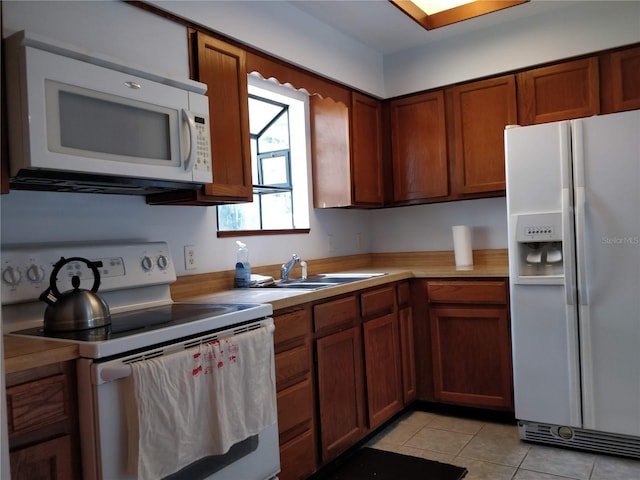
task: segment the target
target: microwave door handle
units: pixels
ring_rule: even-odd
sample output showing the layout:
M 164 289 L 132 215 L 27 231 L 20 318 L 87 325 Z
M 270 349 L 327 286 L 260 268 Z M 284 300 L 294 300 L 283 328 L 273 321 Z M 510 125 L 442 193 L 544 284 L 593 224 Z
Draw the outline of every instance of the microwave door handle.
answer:
M 183 121 L 187 126 L 189 134 L 189 153 L 186 157 L 184 163 L 184 167 L 185 171 L 190 172 L 192 171 L 194 166 L 197 153 L 197 138 L 196 127 L 195 122 L 187 110 L 182 109 L 182 113 Z

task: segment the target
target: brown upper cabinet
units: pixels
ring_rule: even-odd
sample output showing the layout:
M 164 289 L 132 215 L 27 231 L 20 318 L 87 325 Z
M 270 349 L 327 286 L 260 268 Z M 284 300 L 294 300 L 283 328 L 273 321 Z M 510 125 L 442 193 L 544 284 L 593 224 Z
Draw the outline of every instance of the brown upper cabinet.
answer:
M 602 114 L 636 109 L 640 109 L 640 46 L 632 48 L 618 51 L 602 55 L 599 59 L 600 63 L 600 77 Z
M 448 135 L 450 143 L 450 160 L 452 176 L 452 194 L 462 195 L 493 192 L 504 193 L 505 187 L 504 129 L 506 125 L 517 123 L 517 104 L 515 75 L 508 75 L 502 77 L 479 81 L 457 86 L 446 90 L 446 96 L 448 112 Z
M 344 207 L 379 207 L 383 204 L 381 130 L 381 105 L 378 100 L 352 91 L 350 107 L 339 101 L 314 95 L 310 100 L 311 122 L 311 136 L 314 192 L 314 207 L 319 208 Z
M 391 158 L 393 174 L 393 201 L 399 203 L 417 203 L 421 201 L 447 197 L 449 192 L 444 94 L 443 90 L 408 97 L 390 101 L 391 135 Z
M 213 183 L 205 185 L 201 190 L 164 193 L 147 196 L 147 203 L 191 204 L 202 205 L 253 201 L 248 104 L 248 86 L 245 50 L 239 48 L 200 32 L 195 32 L 192 37 L 195 79 L 208 85 L 206 94 L 209 100 Z
M 543 123 L 595 115 L 600 113 L 598 57 L 592 57 L 529 70 L 517 74 L 519 124 L 524 125 Z

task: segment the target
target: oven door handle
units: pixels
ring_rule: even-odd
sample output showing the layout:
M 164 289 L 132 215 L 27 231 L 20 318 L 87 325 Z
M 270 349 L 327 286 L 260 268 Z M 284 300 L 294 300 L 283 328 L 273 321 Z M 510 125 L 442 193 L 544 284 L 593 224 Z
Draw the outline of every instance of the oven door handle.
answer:
M 132 374 L 132 369 L 130 365 L 124 364 L 119 365 L 107 366 L 100 371 L 100 379 L 104 382 L 109 382 L 121 379 L 128 377 Z

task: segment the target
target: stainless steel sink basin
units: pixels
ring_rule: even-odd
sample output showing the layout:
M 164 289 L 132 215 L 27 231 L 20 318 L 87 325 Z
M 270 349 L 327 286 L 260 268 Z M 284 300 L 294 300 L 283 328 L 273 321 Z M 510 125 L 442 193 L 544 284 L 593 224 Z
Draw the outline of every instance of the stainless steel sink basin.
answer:
M 263 288 L 308 289 L 306 290 L 313 290 L 372 278 L 379 276 L 386 275 L 386 273 L 328 273 L 324 274 L 311 275 L 306 279 L 296 278 L 285 281 L 278 281 L 274 284 L 269 285 Z

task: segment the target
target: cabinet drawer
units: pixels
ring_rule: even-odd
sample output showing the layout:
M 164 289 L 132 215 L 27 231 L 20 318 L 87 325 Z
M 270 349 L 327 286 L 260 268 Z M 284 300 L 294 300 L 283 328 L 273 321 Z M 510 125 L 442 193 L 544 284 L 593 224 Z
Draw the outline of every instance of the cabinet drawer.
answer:
M 314 326 L 316 332 L 331 331 L 343 327 L 349 327 L 355 324 L 359 318 L 357 300 L 355 296 L 348 297 L 316 305 L 314 307 Z
M 278 424 L 281 443 L 285 443 L 295 436 L 312 427 L 313 423 L 313 390 L 310 378 L 280 392 L 277 395 Z
M 295 311 L 276 316 L 274 317 L 275 327 L 274 335 L 275 351 L 277 352 L 286 348 L 287 344 L 300 343 L 304 342 L 304 337 L 310 334 L 310 325 L 307 310 L 301 309 Z
M 430 303 L 449 303 L 472 304 L 506 304 L 508 300 L 506 286 L 504 281 L 429 281 L 427 285 L 428 299 Z
M 289 442 L 281 445 L 280 451 L 281 457 L 281 471 L 278 477 L 281 480 L 303 480 L 309 477 L 316 469 L 315 445 L 313 431 L 308 431 Z
M 389 286 L 387 287 L 381 288 L 363 293 L 361 295 L 361 311 L 363 317 L 369 317 L 374 315 L 378 316 L 393 312 L 395 304 L 395 290 L 394 286 Z
M 7 400 L 8 431 L 10 436 L 30 431 L 57 422 L 67 420 L 69 408 L 67 389 L 67 378 L 62 374 L 7 388 L 6 394 Z
M 303 379 L 305 375 L 309 374 L 310 370 L 310 354 L 308 346 L 301 346 L 276 354 L 275 358 L 276 370 L 276 384 L 278 391 Z
M 405 282 L 398 284 L 397 291 L 398 305 L 403 306 L 410 304 L 410 286 L 409 282 Z
M 28 480 L 41 479 L 66 480 L 74 478 L 73 474 L 71 440 L 69 435 L 67 435 L 11 452 L 10 457 L 11 478 L 14 480 Z

